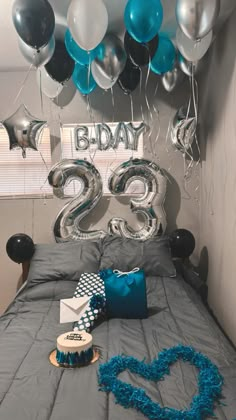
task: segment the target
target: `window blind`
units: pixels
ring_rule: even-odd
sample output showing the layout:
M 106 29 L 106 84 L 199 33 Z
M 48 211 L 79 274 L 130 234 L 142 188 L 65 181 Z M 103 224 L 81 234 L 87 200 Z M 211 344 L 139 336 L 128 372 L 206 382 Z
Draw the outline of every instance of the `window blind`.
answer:
M 28 148 L 26 150 L 26 158 L 22 158 L 22 152 L 21 148 L 15 148 L 9 151 L 9 141 L 6 129 L 2 126 L 0 126 L 0 197 L 12 197 L 11 198 L 23 196 L 39 196 L 52 194 L 52 190 L 47 181 L 48 173 L 51 167 L 50 131 L 48 127 L 44 127 L 41 132 L 38 145 L 38 152 Z
M 140 136 L 137 150 L 133 150 L 125 149 L 124 144 L 120 143 L 119 147 L 115 150 L 110 148 L 107 150 L 98 150 L 96 144 L 90 144 L 90 147 L 86 150 L 75 150 L 74 131 L 77 125 L 76 124 L 64 125 L 61 129 L 62 153 L 62 158 L 86 159 L 94 165 L 101 175 L 103 182 L 103 194 L 107 195 L 111 194 L 108 185 L 109 178 L 114 170 L 122 163 L 132 158 L 143 158 L 143 135 L 141 134 Z M 130 185 L 125 194 L 126 195 L 141 194 L 144 190 L 143 183 L 137 180 Z M 66 195 L 72 195 L 79 192 L 81 186 L 80 182 L 76 182 L 72 181 L 69 186 L 65 190 Z M 92 132 L 94 128 L 94 124 L 85 124 L 89 129 L 90 137 L 92 137 Z M 113 132 L 117 124 L 118 123 L 109 123 L 109 126 Z

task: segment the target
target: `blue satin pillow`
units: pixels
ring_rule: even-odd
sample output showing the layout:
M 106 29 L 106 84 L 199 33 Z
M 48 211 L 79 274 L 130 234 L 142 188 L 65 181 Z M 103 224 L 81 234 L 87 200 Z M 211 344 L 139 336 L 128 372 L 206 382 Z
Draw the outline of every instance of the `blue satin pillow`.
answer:
M 147 317 L 147 308 L 146 285 L 144 270 L 134 270 L 129 273 L 122 273 L 117 270 L 108 269 L 100 272 L 100 275 L 104 281 L 106 300 L 106 310 L 108 318 L 142 319 Z

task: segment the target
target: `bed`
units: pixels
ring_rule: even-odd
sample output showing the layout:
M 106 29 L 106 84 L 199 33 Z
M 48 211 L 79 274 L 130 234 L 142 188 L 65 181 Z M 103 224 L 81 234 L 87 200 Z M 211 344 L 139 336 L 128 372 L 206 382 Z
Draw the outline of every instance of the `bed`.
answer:
M 26 283 L 0 320 L 0 420 L 106 420 L 144 420 L 146 416 L 132 408 L 126 409 L 115 403 L 114 395 L 99 391 L 97 375 L 99 364 L 104 363 L 113 356 L 122 354 L 129 355 L 148 362 L 154 359 L 161 350 L 180 344 L 190 345 L 210 358 L 218 367 L 224 378 L 223 395 L 221 402 L 216 404 L 214 413 L 219 420 L 233 420 L 236 416 L 236 352 L 208 312 L 200 297 L 175 269 L 166 246 L 163 247 L 164 239 L 155 239 L 142 243 L 126 239 L 109 237 L 99 241 L 44 245 L 37 245 Z M 72 297 L 82 272 L 96 272 L 106 267 L 117 268 L 126 271 L 138 266 L 142 266 L 146 274 L 148 309 L 148 318 L 142 320 L 113 319 L 100 321 L 92 331 L 95 346 L 100 349 L 101 357 L 95 364 L 81 368 L 69 369 L 55 367 L 49 363 L 49 354 L 55 347 L 57 336 L 72 329 L 72 324 L 59 324 L 59 305 L 60 299 Z M 181 409 L 188 407 L 197 389 L 197 370 L 187 363 L 177 362 L 171 369 L 171 374 L 166 380 L 155 383 L 126 372 L 121 375 L 124 381 L 146 390 L 147 394 L 161 405 Z

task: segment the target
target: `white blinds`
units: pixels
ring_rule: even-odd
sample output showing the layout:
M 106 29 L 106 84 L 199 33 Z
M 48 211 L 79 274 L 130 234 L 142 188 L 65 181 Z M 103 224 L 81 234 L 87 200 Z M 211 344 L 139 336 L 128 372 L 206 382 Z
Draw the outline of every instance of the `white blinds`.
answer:
M 11 197 L 13 198 L 19 196 L 41 196 L 47 194 L 52 194 L 52 190 L 47 181 L 48 173 L 51 167 L 51 159 L 50 136 L 49 128 L 46 127 L 42 130 L 38 146 L 38 152 L 31 149 L 26 149 L 26 159 L 22 158 L 22 149 L 15 149 L 9 150 L 9 142 L 8 135 L 4 127 L 0 125 L 0 197 Z
M 97 149 L 97 145 L 91 144 L 89 149 L 81 151 L 76 150 L 74 142 L 74 129 L 77 125 L 64 125 L 61 130 L 62 152 L 62 157 L 64 158 L 85 159 L 94 164 L 97 169 L 100 173 L 103 181 L 103 194 L 110 194 L 108 186 L 108 180 L 113 171 L 122 163 L 132 158 L 139 158 L 143 157 L 143 136 L 141 135 L 139 139 L 138 150 L 134 151 L 125 148 L 122 142 L 117 150 L 111 149 L 101 151 Z M 135 181 L 130 186 L 126 193 L 127 195 L 143 193 L 143 184 L 139 181 Z M 77 192 L 80 187 L 79 183 L 71 183 L 71 185 L 65 190 L 67 194 L 71 194 Z M 110 128 L 113 129 L 118 123 L 109 124 Z M 93 125 L 86 124 L 89 128 L 92 131 Z

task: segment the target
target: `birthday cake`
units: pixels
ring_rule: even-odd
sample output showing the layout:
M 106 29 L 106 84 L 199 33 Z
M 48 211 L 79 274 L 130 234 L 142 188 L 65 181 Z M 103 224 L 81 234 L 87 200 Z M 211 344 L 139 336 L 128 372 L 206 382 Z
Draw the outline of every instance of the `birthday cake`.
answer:
M 57 342 L 56 359 L 59 365 L 69 367 L 82 366 L 90 363 L 93 358 L 93 350 L 92 345 L 93 341 L 92 336 L 84 331 L 77 333 L 73 332 L 68 332 L 61 335 L 57 338 Z

